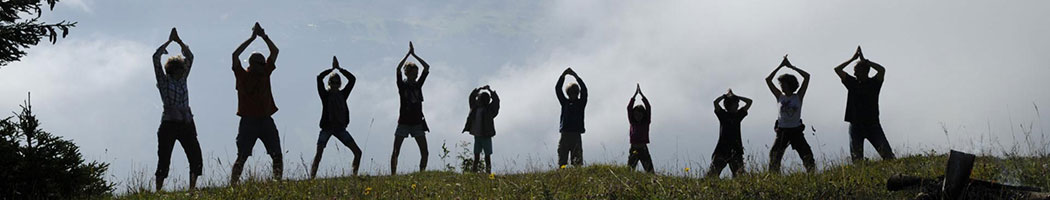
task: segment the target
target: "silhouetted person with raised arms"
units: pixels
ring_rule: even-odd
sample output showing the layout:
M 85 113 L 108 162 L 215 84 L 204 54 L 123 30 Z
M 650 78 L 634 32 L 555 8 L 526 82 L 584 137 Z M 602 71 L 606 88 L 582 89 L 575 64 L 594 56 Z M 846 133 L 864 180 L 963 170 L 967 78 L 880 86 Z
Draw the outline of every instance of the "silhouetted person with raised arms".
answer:
M 261 140 L 272 160 L 273 179 L 281 179 L 283 171 L 283 160 L 277 128 L 271 116 L 279 110 L 275 105 L 271 89 L 270 76 L 275 69 L 275 64 L 279 51 L 259 24 L 255 23 L 251 37 L 240 45 L 232 54 L 232 69 L 236 78 L 236 87 L 238 99 L 238 109 L 237 114 L 241 117 L 236 141 L 238 152 L 237 158 L 233 165 L 231 175 L 231 184 L 238 184 L 246 160 L 252 153 L 256 140 Z M 238 57 L 256 37 L 261 37 L 265 42 L 269 50 L 269 56 L 265 57 L 260 53 L 256 52 L 251 54 L 248 61 L 249 65 L 247 69 L 243 68 Z
M 179 37 L 175 28 L 172 28 L 168 40 L 160 46 L 152 57 L 157 85 L 163 104 L 162 121 L 157 133 L 158 139 L 158 166 L 155 174 L 156 178 L 156 191 L 162 191 L 164 180 L 168 176 L 171 156 L 175 142 L 179 141 L 186 153 L 190 166 L 189 188 L 195 190 L 197 179 L 202 173 L 203 168 L 201 150 L 198 140 L 196 129 L 189 103 L 187 80 L 193 61 L 194 57 L 189 48 Z M 170 56 L 162 68 L 160 60 L 162 55 L 167 53 L 166 48 L 172 42 L 176 42 L 181 47 L 182 55 Z
M 395 133 L 395 139 L 393 145 L 393 152 L 391 158 L 391 175 L 396 174 L 397 168 L 397 163 L 402 143 L 406 137 L 411 136 L 416 140 L 420 150 L 420 163 L 419 170 L 422 171 L 426 168 L 428 157 L 428 152 L 426 139 L 425 135 L 429 128 L 424 117 L 422 107 L 423 100 L 422 87 L 429 73 L 430 67 L 427 63 L 416 55 L 412 43 L 410 42 L 410 48 L 408 52 L 398 65 L 396 72 L 397 84 L 400 100 L 400 109 L 398 123 Z M 421 75 L 418 66 L 410 62 L 405 63 L 409 56 L 419 61 L 423 68 Z
M 866 138 L 878 152 L 884 160 L 894 159 L 895 156 L 886 138 L 879 119 L 879 96 L 885 75 L 885 69 L 880 65 L 864 58 L 859 46 L 852 58 L 836 67 L 835 71 L 848 91 L 845 115 L 845 121 L 850 123 L 849 131 L 850 139 L 850 149 L 852 161 L 864 160 L 863 143 Z M 853 61 L 858 61 L 854 67 L 854 75 L 851 76 L 843 69 Z M 875 69 L 876 73 L 874 77 L 869 77 L 870 69 Z
M 815 162 L 811 148 L 804 136 L 805 125 L 803 123 L 801 117 L 802 106 L 809 84 L 810 74 L 792 65 L 785 56 L 781 64 L 765 78 L 768 87 L 780 106 L 779 115 L 774 128 L 777 135 L 770 152 L 769 171 L 780 174 L 781 162 L 784 152 L 789 145 L 798 152 L 807 171 L 812 173 L 815 169 Z M 780 90 L 773 84 L 773 78 L 782 67 L 786 67 L 796 71 L 804 78 L 800 86 L 798 80 L 794 75 L 784 74 L 777 78 L 780 84 Z
M 484 171 L 491 174 L 491 155 L 493 152 L 492 138 L 496 133 L 494 126 L 494 118 L 498 115 L 500 107 L 500 99 L 497 93 L 487 85 L 474 89 L 471 93 L 468 98 L 470 109 L 463 131 L 468 132 L 474 136 L 474 169 L 480 171 L 481 153 L 485 153 L 484 161 L 485 165 Z
M 311 179 L 315 178 L 322 156 L 324 150 L 330 138 L 334 136 L 344 145 L 351 150 L 354 155 L 354 159 L 352 163 L 353 175 L 357 175 L 361 160 L 362 152 L 350 134 L 346 129 L 349 122 L 349 110 L 346 102 L 356 82 L 356 77 L 351 73 L 345 69 L 340 67 L 338 63 L 337 58 L 333 56 L 332 67 L 321 72 L 316 78 L 316 85 L 319 97 L 322 103 L 322 113 L 320 121 L 320 126 L 321 130 L 318 137 L 316 153 L 311 168 L 310 175 Z M 332 72 L 337 69 L 341 75 L 347 79 L 347 84 L 340 90 L 341 80 L 339 75 Z M 325 77 L 328 77 L 328 87 L 326 90 L 324 82 Z
M 583 156 L 581 135 L 585 132 L 584 119 L 584 113 L 588 100 L 588 90 L 582 79 L 571 68 L 567 68 L 561 75 L 556 84 L 556 94 L 561 106 L 560 128 L 561 136 L 558 148 L 559 166 L 565 166 L 571 158 L 573 166 L 583 166 Z M 564 86 L 565 76 L 571 75 L 576 79 L 575 83 L 570 84 L 566 90 Z
M 728 163 L 733 177 L 739 176 L 744 170 L 743 147 L 741 137 L 741 121 L 748 115 L 748 111 L 752 104 L 752 100 L 749 98 L 735 95 L 730 88 L 727 93 L 718 97 L 714 101 L 714 112 L 720 123 L 719 138 L 712 156 L 712 162 L 706 177 L 718 177 L 721 172 Z M 742 108 L 738 105 L 742 100 L 745 104 Z
M 649 101 L 640 88 L 640 83 L 636 87 L 636 91 L 629 101 L 627 108 L 627 112 L 630 125 L 629 136 L 631 145 L 629 151 L 628 164 L 632 169 L 636 168 L 640 160 L 645 171 L 649 173 L 655 173 L 652 162 L 651 156 L 648 149 L 650 125 L 651 121 L 651 106 Z M 635 104 L 636 100 L 640 95 L 643 105 Z

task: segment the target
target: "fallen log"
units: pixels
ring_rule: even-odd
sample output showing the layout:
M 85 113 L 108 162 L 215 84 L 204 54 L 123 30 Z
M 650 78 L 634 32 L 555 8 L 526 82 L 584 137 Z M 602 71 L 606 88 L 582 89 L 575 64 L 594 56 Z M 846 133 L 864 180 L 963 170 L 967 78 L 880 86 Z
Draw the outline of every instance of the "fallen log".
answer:
M 950 151 L 946 175 L 935 178 L 926 178 L 914 176 L 909 176 L 898 174 L 890 177 L 887 181 L 887 190 L 891 191 L 912 190 L 920 191 L 914 199 L 919 200 L 936 200 L 947 199 L 952 200 L 959 199 L 968 200 L 972 199 L 991 200 L 1005 199 L 1044 200 L 1050 200 L 1050 193 L 1043 192 L 1041 188 L 1024 186 L 1016 186 L 981 180 L 970 179 L 975 157 L 974 155 L 956 151 Z

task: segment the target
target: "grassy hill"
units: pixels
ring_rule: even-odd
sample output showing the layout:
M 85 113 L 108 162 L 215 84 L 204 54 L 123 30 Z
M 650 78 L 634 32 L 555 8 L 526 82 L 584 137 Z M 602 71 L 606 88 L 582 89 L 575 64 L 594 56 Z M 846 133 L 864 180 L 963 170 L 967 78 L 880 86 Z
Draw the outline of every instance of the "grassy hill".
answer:
M 254 182 L 232 187 L 207 188 L 190 192 L 135 193 L 114 197 L 118 199 L 184 199 L 188 198 L 223 199 L 353 199 L 371 198 L 392 199 L 637 199 L 907 199 L 915 196 L 915 192 L 890 192 L 885 189 L 885 182 L 890 175 L 899 174 L 927 177 L 935 177 L 943 174 L 947 157 L 943 155 L 916 155 L 889 161 L 879 161 L 829 167 L 816 174 L 798 173 L 779 175 L 762 172 L 752 173 L 736 178 L 711 179 L 699 178 L 705 169 L 681 170 L 689 176 L 650 175 L 621 166 L 599 165 L 534 173 L 499 175 L 478 174 L 434 171 L 392 176 L 372 176 L 350 177 L 311 180 Z M 978 157 L 973 173 L 972 178 L 1039 187 L 1050 190 L 1050 157 L 1014 157 L 1008 158 Z

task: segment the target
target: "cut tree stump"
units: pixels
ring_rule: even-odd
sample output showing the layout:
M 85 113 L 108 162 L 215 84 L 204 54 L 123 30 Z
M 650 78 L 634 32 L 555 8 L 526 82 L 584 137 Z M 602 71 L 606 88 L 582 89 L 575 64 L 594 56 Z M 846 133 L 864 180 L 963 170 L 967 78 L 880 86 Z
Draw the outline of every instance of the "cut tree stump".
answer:
M 887 182 L 887 190 L 891 191 L 912 190 L 920 191 L 914 199 L 919 200 L 957 200 L 961 199 L 966 200 L 972 199 L 977 200 L 1019 199 L 1030 200 L 1050 200 L 1050 193 L 1042 192 L 1042 188 L 1022 186 L 1014 186 L 980 180 L 970 179 L 976 156 L 954 150 L 950 152 L 946 171 L 946 175 L 935 178 L 925 178 L 898 174 L 890 177 Z

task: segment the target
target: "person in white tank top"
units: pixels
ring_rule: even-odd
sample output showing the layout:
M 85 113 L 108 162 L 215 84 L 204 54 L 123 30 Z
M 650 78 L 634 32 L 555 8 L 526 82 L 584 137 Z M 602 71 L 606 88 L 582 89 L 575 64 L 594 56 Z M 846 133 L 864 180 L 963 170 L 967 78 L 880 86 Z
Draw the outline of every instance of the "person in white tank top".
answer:
M 778 121 L 777 125 L 778 127 L 789 128 L 798 127 L 802 125 L 801 115 L 802 107 L 802 101 L 799 95 L 785 95 L 778 98 L 778 102 L 780 106 Z
M 774 128 L 776 134 L 776 138 L 770 152 L 769 171 L 776 173 L 780 172 L 781 165 L 780 164 L 785 150 L 789 146 L 796 150 L 800 156 L 807 171 L 812 173 L 815 169 L 815 162 L 811 148 L 805 139 L 804 131 L 805 127 L 801 119 L 802 104 L 809 85 L 810 74 L 790 64 L 786 55 L 781 64 L 765 78 L 768 87 L 780 105 L 779 116 Z M 777 78 L 780 84 L 779 90 L 772 80 L 779 70 L 786 67 L 796 71 L 804 78 L 801 85 L 795 75 L 785 74 Z

